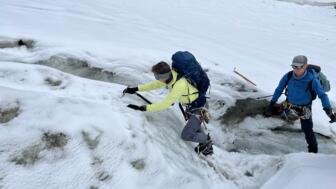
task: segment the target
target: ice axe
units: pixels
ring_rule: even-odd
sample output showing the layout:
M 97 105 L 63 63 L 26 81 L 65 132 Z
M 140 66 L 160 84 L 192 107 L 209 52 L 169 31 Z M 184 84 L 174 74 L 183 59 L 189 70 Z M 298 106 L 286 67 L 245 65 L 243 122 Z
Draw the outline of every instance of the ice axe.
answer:
M 136 92 L 135 94 L 143 100 L 149 104 L 151 104 L 153 103 L 140 94 Z
M 188 119 L 186 113 L 183 108 L 181 104 L 182 103 L 179 103 L 179 107 L 184 117 L 185 121 L 189 120 Z M 136 92 L 135 94 L 140 98 L 146 102 L 146 103 L 151 104 L 153 103 L 140 94 Z M 126 93 L 123 93 L 123 97 L 125 94 Z
M 263 99 L 266 98 L 274 96 L 272 95 L 266 95 L 268 96 L 263 96 L 255 98 L 257 100 Z M 284 94 L 286 93 L 281 93 Z
M 255 86 L 256 86 L 256 84 L 243 75 L 237 71 L 236 66 L 233 71 L 235 73 L 241 77 L 246 81 L 250 83 Z

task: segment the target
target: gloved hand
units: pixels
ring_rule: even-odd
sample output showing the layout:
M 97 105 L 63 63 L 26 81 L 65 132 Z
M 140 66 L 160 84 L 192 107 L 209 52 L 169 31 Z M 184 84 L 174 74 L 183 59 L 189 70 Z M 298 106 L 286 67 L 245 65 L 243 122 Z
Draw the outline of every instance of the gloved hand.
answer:
M 139 106 L 131 104 L 130 104 L 128 105 L 127 106 L 127 107 L 132 109 L 142 111 L 146 111 L 146 106 Z
M 273 111 L 275 103 L 276 102 L 271 101 L 268 107 L 264 113 L 264 116 L 267 117 L 271 117 L 273 115 Z
M 330 122 L 331 123 L 336 122 L 336 116 L 334 112 L 333 114 L 333 110 L 330 108 L 324 108 L 324 110 L 330 119 L 329 123 Z
M 133 94 L 138 91 L 138 87 L 128 87 L 122 91 L 124 92 L 122 93 L 126 93 Z

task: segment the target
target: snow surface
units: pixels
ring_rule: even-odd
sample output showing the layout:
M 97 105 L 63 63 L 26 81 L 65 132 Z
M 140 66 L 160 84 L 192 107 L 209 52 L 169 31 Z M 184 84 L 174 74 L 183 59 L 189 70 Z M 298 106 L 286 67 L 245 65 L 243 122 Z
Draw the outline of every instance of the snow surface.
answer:
M 246 118 L 241 124 L 225 125 L 220 122 L 220 116 L 239 99 L 271 94 L 284 73 L 289 70 L 292 57 L 298 54 L 306 54 L 311 63 L 319 64 L 333 86 L 335 82 L 336 12 L 332 6 L 307 6 L 272 0 L 209 0 L 167 1 L 147 0 L 139 2 L 127 0 L 66 1 L 36 0 L 0 0 L 0 41 L 13 41 L 20 38 L 36 40 L 35 48 L 30 49 L 23 47 L 0 49 L 0 110 L 18 110 L 18 116 L 8 122 L 0 124 L 0 188 L 198 188 L 335 188 L 336 138 L 336 124 L 331 125 L 328 118 L 323 111 L 319 100 L 314 101 L 313 112 L 314 130 L 328 138 L 319 140 L 321 154 L 307 154 L 303 135 L 287 132 L 277 133 L 270 129 L 284 125 L 281 121 L 262 117 Z M 201 158 L 192 151 L 195 144 L 183 141 L 180 136 L 184 122 L 177 106 L 158 113 L 136 112 L 126 108 L 127 103 L 144 104 L 138 97 L 129 95 L 121 96 L 122 90 L 128 85 L 135 85 L 154 79 L 150 72 L 150 66 L 161 60 L 169 61 L 172 54 L 179 50 L 190 50 L 206 69 L 211 80 L 210 109 L 213 116 L 212 122 L 207 125 L 215 144 L 215 154 L 211 157 Z M 76 76 L 93 76 L 88 70 L 95 67 L 114 74 L 110 82 L 102 82 L 109 79 L 102 77 L 98 81 Z M 65 145 L 54 147 L 45 138 L 45 134 L 65 134 Z M 157 101 L 163 98 L 168 91 L 160 90 L 142 94 L 152 101 Z M 256 83 L 257 88 L 248 84 L 232 72 L 234 67 Z M 88 64 L 87 70 L 75 69 L 71 63 L 78 64 L 84 62 Z M 334 86 L 328 94 L 334 105 L 336 90 Z M 299 123 L 295 122 L 290 130 L 299 130 Z M 243 86 L 248 90 L 242 91 L 236 86 Z

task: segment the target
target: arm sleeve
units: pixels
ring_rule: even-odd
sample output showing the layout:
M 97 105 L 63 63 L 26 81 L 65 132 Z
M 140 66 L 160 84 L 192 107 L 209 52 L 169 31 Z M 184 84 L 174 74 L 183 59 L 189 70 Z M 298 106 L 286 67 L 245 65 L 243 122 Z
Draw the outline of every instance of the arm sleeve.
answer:
M 139 92 L 140 91 L 148 91 L 164 87 L 165 85 L 166 84 L 160 81 L 156 80 L 149 83 L 140 85 L 138 85 Z
M 277 102 L 277 101 L 281 95 L 283 91 L 288 83 L 287 78 L 288 80 L 288 73 L 284 75 L 280 81 L 276 89 L 275 90 L 271 101 L 276 102 Z
M 316 93 L 320 99 L 322 104 L 323 108 L 331 108 L 330 102 L 328 97 L 327 95 L 322 88 L 322 86 L 321 86 L 319 81 L 317 80 L 319 79 L 314 78 L 312 81 L 312 88 Z
M 162 101 L 157 103 L 147 105 L 146 107 L 146 111 L 151 112 L 160 111 L 169 107 L 174 103 L 183 95 L 185 90 L 187 90 L 188 85 L 187 87 L 186 83 L 182 82 L 177 82 L 172 89 L 172 90 L 168 96 Z

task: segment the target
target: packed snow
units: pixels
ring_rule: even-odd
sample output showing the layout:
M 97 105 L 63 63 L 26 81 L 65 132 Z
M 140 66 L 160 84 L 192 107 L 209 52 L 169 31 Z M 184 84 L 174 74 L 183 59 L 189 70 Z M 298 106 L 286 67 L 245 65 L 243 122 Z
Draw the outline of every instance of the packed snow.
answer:
M 311 63 L 320 65 L 332 86 L 328 95 L 334 108 L 336 95 L 335 78 L 336 10 L 333 6 L 310 6 L 315 5 L 334 5 L 333 1 L 302 1 L 298 4 L 275 0 L 179 1 L 147 0 L 140 2 L 121 0 L 110 1 L 104 0 L 59 1 L 43 0 L 0 0 L 0 188 L 91 188 L 184 188 L 224 188 L 237 189 L 316 188 L 335 189 L 336 171 L 336 123 L 330 124 L 318 99 L 314 101 L 313 109 L 314 131 L 318 134 L 319 154 L 306 153 L 306 143 L 298 121 L 291 125 L 281 120 L 259 116 L 246 118 L 240 123 L 224 124 L 221 118 L 229 108 L 234 106 L 239 99 L 254 98 L 272 94 L 281 77 L 291 69 L 290 64 L 294 55 L 305 54 Z M 214 139 L 214 155 L 209 157 L 198 156 L 194 151 L 195 143 L 182 141 L 180 135 L 185 123 L 177 104 L 166 110 L 154 113 L 134 111 L 126 108 L 127 104 L 146 104 L 138 96 L 121 93 L 126 86 L 133 86 L 155 79 L 150 71 L 151 66 L 161 60 L 169 62 L 172 54 L 180 50 L 187 50 L 193 53 L 207 72 L 211 81 L 209 108 L 212 118 L 206 129 Z M 162 100 L 168 91 L 164 89 L 140 94 L 154 102 Z M 253 86 L 234 73 L 235 68 L 258 85 Z M 27 44 L 21 46 L 17 45 L 19 38 Z

